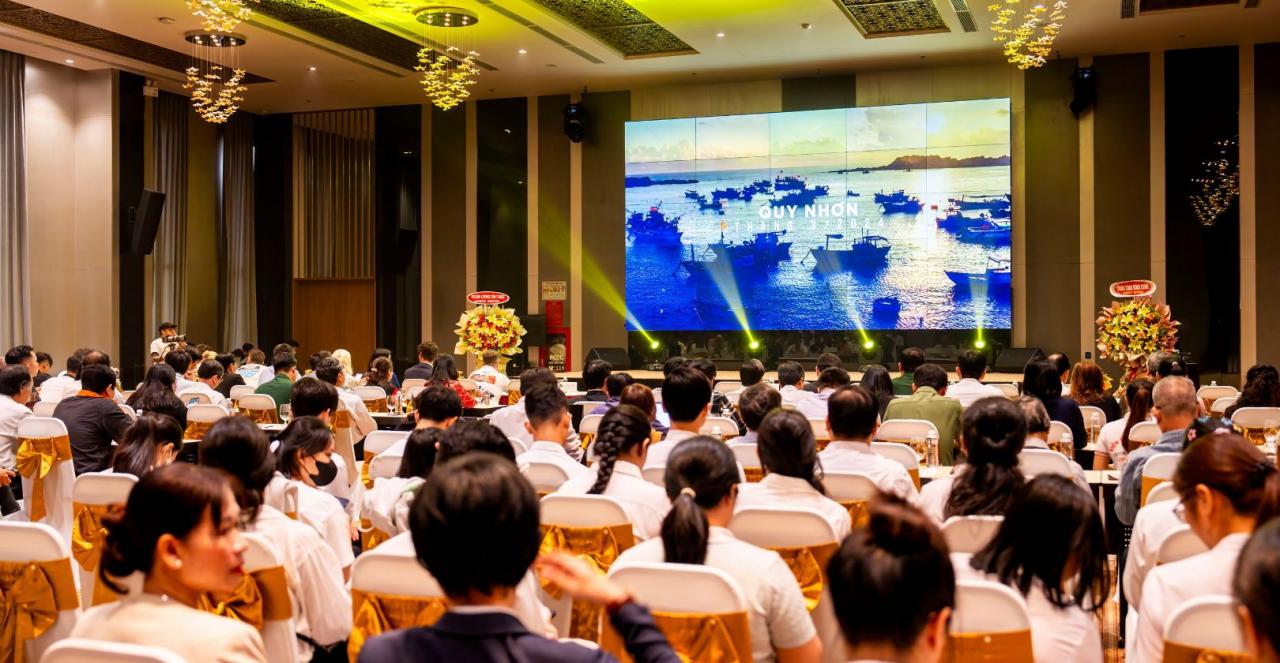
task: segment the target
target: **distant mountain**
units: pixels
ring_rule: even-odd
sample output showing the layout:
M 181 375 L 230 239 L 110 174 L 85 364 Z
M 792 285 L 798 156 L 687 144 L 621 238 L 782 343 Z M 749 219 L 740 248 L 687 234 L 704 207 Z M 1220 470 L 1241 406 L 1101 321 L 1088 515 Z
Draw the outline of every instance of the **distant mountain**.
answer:
M 902 170 L 926 168 L 930 169 L 974 167 L 1009 166 L 1011 161 L 1008 155 L 992 157 L 988 156 L 980 156 L 956 159 L 958 158 L 941 155 L 908 155 L 899 157 L 886 166 L 875 168 L 871 170 Z
M 645 176 L 630 176 L 625 178 L 625 187 L 629 188 L 677 184 L 684 185 L 698 183 L 698 179 L 655 179 Z

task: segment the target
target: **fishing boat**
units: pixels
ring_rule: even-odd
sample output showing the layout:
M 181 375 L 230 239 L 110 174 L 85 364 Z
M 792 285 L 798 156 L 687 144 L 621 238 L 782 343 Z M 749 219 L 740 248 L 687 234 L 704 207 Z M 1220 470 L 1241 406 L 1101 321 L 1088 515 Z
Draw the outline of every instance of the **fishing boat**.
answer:
M 802 190 L 806 188 L 807 184 L 805 179 L 795 176 L 784 176 L 780 174 L 773 180 L 773 187 L 775 191 Z
M 921 211 L 923 207 L 923 202 L 918 198 L 913 196 L 901 201 L 894 201 L 880 202 L 884 214 L 890 214 L 901 213 L 908 214 L 915 214 Z
M 992 258 L 988 258 L 988 264 L 986 270 L 982 272 L 965 272 L 945 270 L 945 274 L 959 289 L 970 290 L 979 290 L 1011 288 L 1011 270 L 1010 261 Z
M 952 198 L 947 201 L 961 210 L 990 209 L 1002 207 L 1009 207 L 1011 204 L 1011 199 L 1008 194 L 993 194 L 991 195 L 979 195 L 969 196 L 963 195 L 959 198 Z
M 844 234 L 836 234 L 827 234 L 824 246 L 810 249 L 810 255 L 815 259 L 815 270 L 822 272 L 835 272 L 875 268 L 887 262 L 887 255 L 892 246 L 886 237 L 875 235 L 865 235 L 850 242 L 847 248 L 831 248 L 832 240 L 844 240 Z
M 650 207 L 647 212 L 629 212 L 626 225 L 629 236 L 635 240 L 658 244 L 679 244 L 683 233 L 679 229 L 679 216 L 668 219 L 658 206 Z
M 710 244 L 708 248 L 720 262 L 730 265 L 733 269 L 764 268 L 776 266 L 780 262 L 790 260 L 790 249 L 792 242 L 781 242 L 781 237 L 786 234 L 786 230 L 756 233 L 754 238 L 738 243 L 725 241 L 722 229 L 721 242 Z
M 898 190 L 887 194 L 881 191 L 874 194 L 874 202 L 878 204 L 900 202 L 908 201 L 908 197 L 903 189 Z
M 860 197 L 860 193 L 853 191 L 847 191 L 846 194 L 847 197 Z
M 969 217 L 964 215 L 960 209 L 952 205 L 945 209 L 944 216 L 935 218 L 938 228 L 951 231 L 960 231 L 976 224 L 988 221 L 991 217 L 984 212 L 977 217 Z
M 895 318 L 899 315 L 901 308 L 901 304 L 898 298 L 893 296 L 877 298 L 873 302 L 872 313 L 875 318 Z
M 1000 221 L 988 219 L 978 224 L 966 228 L 959 233 L 959 240 L 987 244 L 1011 244 L 1011 224 L 1007 221 Z
M 777 199 L 770 199 L 770 205 L 774 207 L 791 206 L 791 205 L 800 206 L 813 204 L 817 198 L 828 195 L 829 191 L 829 186 L 825 185 L 821 185 L 810 188 L 796 190 L 792 190 Z
M 695 201 L 701 198 L 702 196 L 698 191 L 694 190 L 686 190 L 683 195 L 686 199 L 695 200 Z
M 700 196 L 696 201 L 697 204 L 700 211 L 704 211 L 711 210 L 723 215 L 724 214 L 723 203 L 721 200 L 708 200 L 706 196 Z
M 1011 208 L 1007 206 L 1002 207 L 997 207 L 991 208 L 990 213 L 991 218 L 1003 219 L 1007 219 L 1011 218 Z

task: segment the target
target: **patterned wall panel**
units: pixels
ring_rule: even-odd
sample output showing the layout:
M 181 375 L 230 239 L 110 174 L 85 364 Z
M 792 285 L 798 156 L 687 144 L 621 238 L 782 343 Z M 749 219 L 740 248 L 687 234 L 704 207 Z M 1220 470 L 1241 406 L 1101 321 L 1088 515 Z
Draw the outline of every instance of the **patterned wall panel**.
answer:
M 869 37 L 893 36 L 950 31 L 933 0 L 834 0 L 843 10 L 863 35 Z
M 632 58 L 695 54 L 696 50 L 643 13 L 621 0 L 530 0 L 576 26 L 627 58 Z

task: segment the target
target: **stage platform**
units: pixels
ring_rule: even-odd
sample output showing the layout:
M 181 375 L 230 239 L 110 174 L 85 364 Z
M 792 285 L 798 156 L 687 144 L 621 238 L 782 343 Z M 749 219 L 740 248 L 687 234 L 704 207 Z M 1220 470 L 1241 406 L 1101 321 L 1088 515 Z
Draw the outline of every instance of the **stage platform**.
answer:
M 643 370 L 627 370 L 618 372 L 626 372 L 639 382 L 651 386 L 660 386 L 664 376 L 661 371 Z M 1021 374 L 1009 373 L 988 373 L 984 383 L 1011 383 L 1019 382 L 1022 378 Z M 716 381 L 729 381 L 738 379 L 737 372 L 720 370 Z M 557 373 L 558 378 L 572 380 L 580 380 L 582 375 L 580 371 Z M 815 371 L 807 371 L 806 376 L 806 381 L 816 381 L 818 376 Z M 771 371 L 765 374 L 765 380 L 776 381 L 778 373 Z M 862 372 L 850 372 L 851 378 L 856 384 L 862 377 Z M 952 382 L 956 380 L 956 375 L 952 372 L 948 375 Z M 894 372 L 890 375 L 896 377 L 898 373 Z

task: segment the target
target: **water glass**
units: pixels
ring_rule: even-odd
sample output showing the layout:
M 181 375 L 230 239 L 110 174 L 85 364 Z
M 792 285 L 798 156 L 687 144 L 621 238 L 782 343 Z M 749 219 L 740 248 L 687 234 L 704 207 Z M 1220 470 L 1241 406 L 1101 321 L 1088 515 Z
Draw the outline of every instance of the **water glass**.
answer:
M 940 447 L 938 435 L 934 432 L 930 432 L 927 437 L 927 467 L 935 467 L 940 466 Z
M 1264 436 L 1265 442 L 1264 453 L 1275 454 L 1277 446 L 1277 438 L 1280 437 L 1280 421 L 1274 420 L 1266 420 L 1264 424 Z
M 290 421 L 291 417 L 291 404 L 287 403 L 279 405 L 279 417 L 282 423 L 287 425 Z
M 910 441 L 912 449 L 914 450 L 918 458 L 918 462 L 922 465 L 926 465 L 929 457 L 928 450 L 928 440 L 924 437 L 913 437 Z
M 1072 433 L 1069 431 L 1065 431 L 1059 441 L 1059 446 L 1058 451 L 1070 459 L 1074 454 L 1074 442 Z

